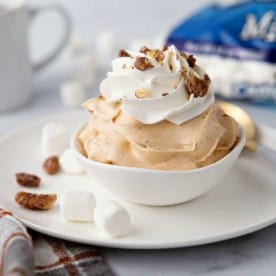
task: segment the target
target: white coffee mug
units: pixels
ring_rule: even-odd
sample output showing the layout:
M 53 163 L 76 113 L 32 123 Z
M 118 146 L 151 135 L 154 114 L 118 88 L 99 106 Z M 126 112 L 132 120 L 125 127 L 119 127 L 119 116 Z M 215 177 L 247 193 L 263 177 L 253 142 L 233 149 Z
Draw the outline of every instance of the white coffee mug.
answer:
M 67 12 L 60 5 L 46 5 L 39 7 L 28 7 L 24 0 L 2 0 L 0 3 L 0 111 L 4 111 L 16 107 L 25 103 L 30 99 L 32 90 L 31 90 L 33 73 L 35 73 L 44 67 L 58 55 L 67 43 L 71 30 L 71 21 Z M 34 17 L 42 12 L 52 10 L 58 12 L 64 21 L 65 25 L 64 32 L 56 48 L 45 57 L 35 63 L 30 61 L 28 37 L 28 30 L 29 24 L 34 18 Z

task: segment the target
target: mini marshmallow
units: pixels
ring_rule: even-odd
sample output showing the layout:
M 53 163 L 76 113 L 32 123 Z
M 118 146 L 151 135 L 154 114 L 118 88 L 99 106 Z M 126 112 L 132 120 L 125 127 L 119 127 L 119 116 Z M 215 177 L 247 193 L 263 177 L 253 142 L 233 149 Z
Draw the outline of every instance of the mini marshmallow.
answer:
M 72 221 L 81 221 L 86 222 L 93 221 L 93 215 L 95 207 L 95 199 L 92 193 L 86 191 L 72 190 L 66 190 L 62 195 L 60 201 L 60 209 L 61 213 L 65 220 Z
M 50 122 L 50 123 L 45 124 L 42 129 L 42 142 L 41 149 L 43 158 L 46 158 L 53 155 L 58 156 L 63 153 L 64 150 L 68 147 L 69 141 L 69 136 L 66 128 L 62 124 L 54 122 Z
M 69 148 L 65 150 L 59 159 L 59 162 L 62 169 L 66 172 L 72 174 L 80 174 L 84 172 L 84 170 L 80 163 L 79 162 L 74 156 L 72 150 Z
M 96 59 L 93 55 L 89 54 L 85 54 L 76 60 L 76 76 L 78 80 L 83 86 L 87 88 L 91 87 L 94 83 L 96 79 L 96 76 L 98 68 L 98 63 Z
M 69 41 L 68 46 L 70 51 L 74 57 L 78 57 L 82 55 L 86 50 L 87 52 L 87 46 L 85 42 L 82 38 L 80 34 L 75 32 L 73 33 L 72 33 L 69 39 Z
M 85 90 L 79 82 L 75 81 L 69 81 L 63 83 L 60 88 L 60 95 L 63 105 L 70 108 L 79 107 L 80 107 L 83 102 L 85 101 L 86 97 L 86 92 Z
M 109 66 L 111 61 L 116 57 L 120 47 L 118 41 L 113 33 L 109 31 L 102 31 L 97 34 L 96 39 L 96 46 L 99 59 L 102 67 L 104 68 Z
M 129 230 L 131 222 L 130 221 L 130 217 L 127 211 L 121 206 L 117 203 L 111 200 L 107 200 L 109 201 L 102 202 L 98 202 L 94 211 L 94 221 L 97 227 L 107 235 L 113 237 L 117 237 L 121 236 L 126 235 Z

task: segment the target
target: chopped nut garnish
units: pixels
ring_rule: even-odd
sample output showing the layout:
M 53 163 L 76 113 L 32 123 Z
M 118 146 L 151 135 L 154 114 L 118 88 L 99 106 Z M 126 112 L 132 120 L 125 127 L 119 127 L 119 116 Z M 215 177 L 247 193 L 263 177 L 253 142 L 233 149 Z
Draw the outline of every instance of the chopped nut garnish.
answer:
M 148 97 L 148 91 L 145 89 L 137 89 L 135 92 L 135 96 L 138 98 L 144 98 Z
M 185 52 L 181 51 L 180 54 L 180 55 L 186 59 L 187 58 L 187 54 Z
M 155 58 L 157 62 L 161 63 L 164 59 L 165 57 L 164 53 L 161 51 L 157 49 L 157 50 L 152 51 L 154 52 L 153 54 L 153 58 Z
M 186 78 L 187 76 L 188 70 L 183 66 L 182 65 L 181 72 L 182 77 Z
M 57 156 L 52 156 L 48 158 L 47 158 L 43 164 L 43 168 L 46 173 L 50 175 L 57 173 L 59 170 L 60 169 L 59 160 Z
M 147 52 L 151 51 L 148 47 L 144 46 L 140 48 L 139 52 L 146 54 L 147 54 Z
M 204 76 L 204 79 L 201 79 L 195 76 L 189 76 L 189 77 L 185 85 L 185 87 L 189 95 L 193 94 L 195 98 L 196 97 L 202 97 L 206 95 L 208 91 L 210 80 L 209 76 L 206 73 Z
M 162 93 L 162 96 L 166 96 L 170 94 L 167 93 Z
M 167 45 L 165 45 L 162 47 L 162 51 L 166 51 L 168 49 Z
M 26 187 L 37 187 L 39 186 L 41 181 L 40 177 L 37 176 L 32 174 L 24 173 L 16 173 L 16 180 L 19 185 Z
M 153 66 L 147 57 L 137 57 L 135 62 L 134 65 L 136 69 L 143 71 L 147 70 L 152 68 Z
M 130 57 L 129 53 L 123 49 L 120 49 L 118 55 L 120 57 Z
M 20 205 L 26 208 L 30 209 L 43 210 L 47 210 L 51 208 L 54 204 L 55 203 L 57 198 L 56 194 L 39 194 L 29 193 L 21 191 L 22 192 L 18 192 L 15 196 L 15 201 Z
M 196 60 L 193 55 L 188 55 L 187 58 L 186 58 L 189 65 L 189 66 L 193 68 L 195 66 L 196 62 Z
M 180 52 L 180 55 L 186 59 L 189 65 L 189 66 L 193 68 L 196 64 L 196 60 L 193 55 L 188 55 L 184 52 Z

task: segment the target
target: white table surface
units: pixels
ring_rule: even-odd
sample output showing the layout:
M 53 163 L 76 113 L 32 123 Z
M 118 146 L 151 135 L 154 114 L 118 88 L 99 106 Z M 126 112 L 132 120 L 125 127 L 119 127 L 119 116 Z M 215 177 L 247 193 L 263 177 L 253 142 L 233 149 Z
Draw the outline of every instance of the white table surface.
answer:
M 276 275 L 276 224 L 261 231 L 239 238 L 209 245 L 171 250 L 154 250 L 150 251 L 138 250 L 125 250 L 102 248 L 107 261 L 116 275 L 136 276 L 147 275 L 266 275 Z M 58 2 L 63 2 L 72 15 L 75 21 L 75 27 L 92 45 L 97 31 L 111 28 L 121 40 L 123 44 L 133 37 L 149 37 L 157 34 L 175 22 L 179 18 L 204 3 L 209 2 L 205 0 L 195 1 L 180 0 L 170 1 L 148 1 L 144 0 L 136 1 L 119 0 L 113 1 L 102 0 L 97 1 L 91 0 L 64 0 Z M 62 105 L 59 98 L 58 90 L 60 83 L 68 78 L 68 62 L 64 54 L 39 75 L 35 77 L 32 98 L 28 104 L 18 109 L 5 113 L 0 113 L 0 135 L 4 135 L 13 129 L 50 114 L 68 112 Z M 241 104 L 252 116 L 259 123 L 264 123 L 276 128 L 276 106 L 267 108 L 250 104 Z M 55 27 L 55 20 L 47 21 L 46 28 L 42 18 L 39 23 L 44 28 L 45 32 L 39 32 L 34 28 L 33 40 L 39 37 L 34 46 L 37 56 L 47 50 L 47 44 L 52 31 Z M 93 88 L 89 92 L 89 96 L 97 94 L 97 86 L 103 75 L 101 75 Z M 37 5 L 43 2 L 36 0 Z

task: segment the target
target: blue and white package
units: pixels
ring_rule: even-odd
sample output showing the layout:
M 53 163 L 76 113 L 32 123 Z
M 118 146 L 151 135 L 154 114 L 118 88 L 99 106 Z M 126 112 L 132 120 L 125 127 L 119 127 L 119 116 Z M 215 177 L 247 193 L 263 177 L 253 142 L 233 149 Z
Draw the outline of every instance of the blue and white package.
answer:
M 196 55 L 198 64 L 204 68 L 210 75 L 214 89 L 217 94 L 227 98 L 238 99 L 243 99 L 261 102 L 267 101 L 276 103 L 276 1 L 240 1 L 237 0 L 227 4 L 222 2 L 209 5 L 182 22 L 172 30 L 167 39 L 166 43 L 175 45 L 179 49 Z

